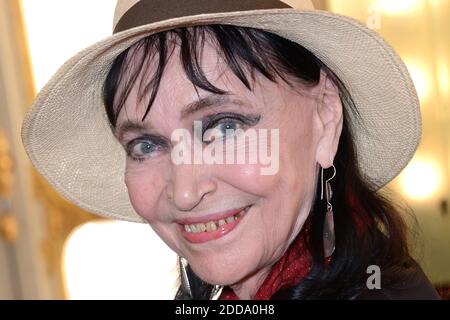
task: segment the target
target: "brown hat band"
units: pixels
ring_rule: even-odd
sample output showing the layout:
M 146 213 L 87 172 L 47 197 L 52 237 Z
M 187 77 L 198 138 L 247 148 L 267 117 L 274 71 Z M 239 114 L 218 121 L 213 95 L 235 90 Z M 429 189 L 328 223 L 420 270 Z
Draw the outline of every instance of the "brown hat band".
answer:
M 120 19 L 114 29 L 114 34 L 125 30 L 144 25 L 168 19 L 187 16 L 202 14 L 226 12 L 243 11 L 269 9 L 274 9 L 293 8 L 288 5 L 278 0 L 242 0 L 236 1 L 214 0 L 179 0 L 175 1 L 161 0 L 141 0 L 129 9 Z

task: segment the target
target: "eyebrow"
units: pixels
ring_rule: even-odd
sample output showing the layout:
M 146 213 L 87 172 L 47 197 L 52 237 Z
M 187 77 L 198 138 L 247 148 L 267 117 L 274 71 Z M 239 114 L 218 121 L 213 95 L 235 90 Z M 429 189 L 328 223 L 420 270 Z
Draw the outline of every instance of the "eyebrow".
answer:
M 239 99 L 231 97 L 230 94 L 212 94 L 210 95 L 188 104 L 182 109 L 180 119 L 182 120 L 189 116 L 202 110 L 211 108 L 221 106 L 225 104 L 231 103 L 235 105 L 241 106 L 245 105 L 243 101 Z
M 228 103 L 240 106 L 245 106 L 246 104 L 241 100 L 233 97 L 229 94 L 212 94 L 195 101 L 194 101 L 184 106 L 181 112 L 180 120 L 182 120 L 189 116 L 194 114 L 202 110 L 209 109 L 214 107 L 218 107 Z M 122 124 L 118 127 L 117 134 L 118 139 L 122 140 L 125 133 L 129 131 L 141 131 L 152 130 L 153 128 L 150 124 L 146 123 L 138 122 L 127 120 Z
M 143 123 L 136 122 L 128 120 L 121 125 L 119 127 L 117 131 L 117 135 L 116 135 L 119 141 L 121 141 L 126 132 L 140 132 L 153 129 L 152 128 L 152 127 Z

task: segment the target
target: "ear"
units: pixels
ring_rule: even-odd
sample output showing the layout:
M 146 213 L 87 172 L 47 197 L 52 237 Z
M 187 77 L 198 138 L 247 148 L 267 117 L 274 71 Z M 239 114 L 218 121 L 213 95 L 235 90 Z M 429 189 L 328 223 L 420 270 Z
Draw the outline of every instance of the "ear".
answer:
M 322 128 L 316 152 L 316 161 L 320 164 L 322 168 L 328 168 L 332 166 L 336 155 L 343 124 L 343 108 L 338 89 L 334 83 L 322 69 L 321 72 L 319 88 L 320 95 L 318 99 L 317 110 L 317 114 Z

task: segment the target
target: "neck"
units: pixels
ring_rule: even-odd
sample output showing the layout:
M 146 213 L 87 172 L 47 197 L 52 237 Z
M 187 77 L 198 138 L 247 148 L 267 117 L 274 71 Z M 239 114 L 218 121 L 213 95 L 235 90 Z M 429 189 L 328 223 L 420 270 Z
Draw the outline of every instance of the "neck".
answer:
M 249 300 L 253 299 L 262 284 L 267 276 L 270 270 L 271 266 L 263 268 L 256 273 L 251 275 L 240 282 L 236 284 L 230 286 L 233 290 L 236 295 L 242 300 Z

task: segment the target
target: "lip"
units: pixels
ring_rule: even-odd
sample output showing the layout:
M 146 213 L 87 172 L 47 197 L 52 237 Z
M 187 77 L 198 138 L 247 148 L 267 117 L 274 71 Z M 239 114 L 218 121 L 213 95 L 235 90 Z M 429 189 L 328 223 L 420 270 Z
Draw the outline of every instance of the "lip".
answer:
M 198 221 L 196 222 L 190 222 L 185 224 L 203 223 L 214 220 L 219 220 L 236 214 L 244 210 L 244 213 L 240 217 L 232 222 L 219 227 L 217 230 L 209 232 L 192 233 L 186 232 L 184 228 L 184 224 L 178 224 L 179 229 L 184 238 L 188 241 L 192 243 L 202 243 L 210 241 L 215 240 L 224 236 L 232 231 L 246 216 L 252 205 L 229 211 L 224 214 L 214 215 L 219 217 L 218 219 L 210 219 L 208 215 L 207 221 L 203 216 L 201 220 L 192 218 L 193 219 L 185 219 L 191 221 Z
M 231 210 L 228 211 L 211 214 L 206 215 L 201 217 L 193 217 L 180 219 L 176 220 L 177 223 L 183 225 L 187 225 L 201 223 L 205 223 L 211 221 L 217 221 L 221 219 L 225 219 L 238 213 L 243 210 L 250 206 L 246 206 L 244 207 L 238 208 Z

